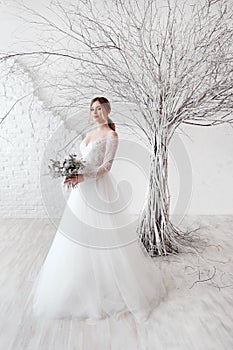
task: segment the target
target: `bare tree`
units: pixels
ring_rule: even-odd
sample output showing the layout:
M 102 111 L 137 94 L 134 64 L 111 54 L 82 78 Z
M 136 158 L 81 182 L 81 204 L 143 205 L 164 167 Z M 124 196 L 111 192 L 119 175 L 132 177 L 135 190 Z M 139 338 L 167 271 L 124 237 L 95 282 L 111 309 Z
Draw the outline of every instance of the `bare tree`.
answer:
M 111 95 L 120 101 L 134 103 L 141 115 L 132 118 L 133 123 L 141 130 L 151 150 L 149 187 L 147 199 L 141 213 L 138 228 L 138 233 L 141 241 L 151 256 L 173 254 L 178 252 L 183 246 L 192 246 L 194 241 L 188 232 L 184 233 L 171 222 L 169 213 L 170 199 L 168 184 L 168 145 L 176 129 L 182 124 L 188 124 L 196 126 L 211 126 L 226 123 L 232 126 L 233 121 L 232 114 L 233 107 L 232 88 L 233 57 L 232 53 L 233 19 L 232 2 L 227 0 L 202 0 L 193 5 L 183 1 L 160 0 L 104 0 L 96 2 L 89 0 L 70 1 L 68 2 L 56 0 L 51 3 L 50 9 L 58 20 L 54 20 L 25 6 L 24 10 L 34 19 L 30 22 L 40 30 L 56 34 L 53 42 L 51 38 L 38 50 L 23 52 L 1 53 L 1 60 L 26 56 L 41 58 L 54 58 L 69 61 L 73 68 L 72 75 L 78 79 L 78 87 L 73 79 L 70 86 L 79 101 L 83 96 L 83 88 L 95 88 L 99 91 L 111 91 Z M 66 39 L 66 45 L 61 46 L 57 37 Z

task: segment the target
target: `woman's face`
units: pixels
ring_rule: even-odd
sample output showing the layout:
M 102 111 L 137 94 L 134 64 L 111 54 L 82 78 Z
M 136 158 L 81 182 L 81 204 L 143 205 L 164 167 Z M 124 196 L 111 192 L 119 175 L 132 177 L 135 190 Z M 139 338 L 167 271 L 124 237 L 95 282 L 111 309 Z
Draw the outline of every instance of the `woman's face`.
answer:
M 93 120 L 100 124 L 102 124 L 107 123 L 107 119 L 108 115 L 103 105 L 101 105 L 99 101 L 95 101 L 92 105 L 90 109 L 90 111 L 92 119 Z

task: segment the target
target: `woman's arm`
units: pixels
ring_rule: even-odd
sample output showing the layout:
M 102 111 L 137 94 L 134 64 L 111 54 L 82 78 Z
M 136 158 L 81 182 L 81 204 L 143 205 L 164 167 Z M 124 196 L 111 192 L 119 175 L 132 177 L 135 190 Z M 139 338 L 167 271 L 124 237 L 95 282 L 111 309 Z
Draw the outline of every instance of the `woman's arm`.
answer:
M 107 138 L 106 145 L 106 147 L 104 159 L 102 165 L 97 167 L 92 165 L 92 164 L 87 165 L 82 169 L 81 169 L 79 174 L 76 176 L 71 177 L 73 178 L 66 178 L 64 182 L 65 183 L 70 181 L 73 183 L 73 187 L 79 183 L 84 181 L 88 181 L 102 177 L 105 173 L 111 170 L 112 165 L 118 146 L 118 135 L 115 131 L 111 136 Z
M 91 179 L 97 179 L 103 176 L 106 172 L 110 171 L 112 166 L 113 162 L 118 146 L 118 134 L 115 132 L 113 132 L 112 135 L 107 138 L 105 154 L 103 162 L 101 165 L 102 166 L 94 167 L 90 164 L 90 167 L 87 166 L 86 169 L 84 168 L 82 173 L 81 174 L 84 181 L 87 181 Z

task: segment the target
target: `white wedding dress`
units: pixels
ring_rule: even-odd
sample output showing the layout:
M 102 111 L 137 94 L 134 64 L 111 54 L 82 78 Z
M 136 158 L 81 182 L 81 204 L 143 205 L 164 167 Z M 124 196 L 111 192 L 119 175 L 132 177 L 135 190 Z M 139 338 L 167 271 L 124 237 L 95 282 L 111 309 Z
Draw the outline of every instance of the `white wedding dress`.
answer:
M 166 296 L 167 292 L 160 267 L 160 260 L 150 258 L 139 242 L 135 230 L 135 222 L 129 220 L 130 216 L 125 208 L 124 193 L 118 193 L 115 179 L 110 170 L 118 147 L 119 139 L 112 136 L 91 141 L 87 146 L 84 139 L 80 144 L 82 159 L 86 161 L 86 165 L 82 172 L 85 180 L 72 189 L 60 223 L 47 256 L 33 286 L 33 315 L 42 321 L 46 319 L 54 320 L 69 319 L 75 319 L 85 323 L 92 335 L 86 337 L 85 343 L 80 344 L 79 350 L 95 350 L 99 349 L 126 350 L 144 349 L 140 341 L 142 325 L 146 325 L 151 313 Z M 93 332 L 93 325 L 97 329 Z

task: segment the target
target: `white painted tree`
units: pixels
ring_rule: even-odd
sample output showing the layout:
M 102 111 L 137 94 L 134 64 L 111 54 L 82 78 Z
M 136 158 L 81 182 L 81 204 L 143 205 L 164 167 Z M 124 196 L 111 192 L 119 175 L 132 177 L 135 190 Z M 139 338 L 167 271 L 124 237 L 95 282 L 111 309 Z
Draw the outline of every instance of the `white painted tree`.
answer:
M 30 21 L 40 31 L 56 33 L 53 41 L 51 37 L 38 50 L 23 52 L 1 53 L 1 60 L 26 56 L 35 57 L 39 62 L 40 56 L 47 59 L 39 64 L 46 64 L 47 60 L 54 58 L 69 61 L 73 68 L 69 88 L 79 101 L 83 100 L 83 89 L 94 88 L 104 93 L 108 91 L 120 101 L 133 103 L 140 112 L 140 116 L 132 118 L 133 123 L 141 130 L 151 148 L 150 171 L 148 195 L 139 220 L 138 233 L 141 241 L 151 256 L 173 254 L 179 252 L 180 248 L 193 245 L 194 240 L 189 231 L 184 233 L 171 222 L 169 213 L 170 199 L 168 184 L 168 145 L 176 129 L 182 124 L 190 124 L 194 126 L 211 126 L 226 123 L 232 126 L 233 94 L 233 57 L 232 53 L 233 19 L 232 2 L 227 0 L 203 0 L 191 5 L 184 1 L 158 0 L 107 0 L 97 1 L 85 0 L 71 1 L 52 1 L 50 7 L 58 21 L 53 20 L 25 6 L 24 10 L 34 19 Z M 68 44 L 59 47 L 58 37 L 65 39 Z M 79 82 L 77 86 L 75 76 Z M 59 82 L 60 89 L 63 82 Z

